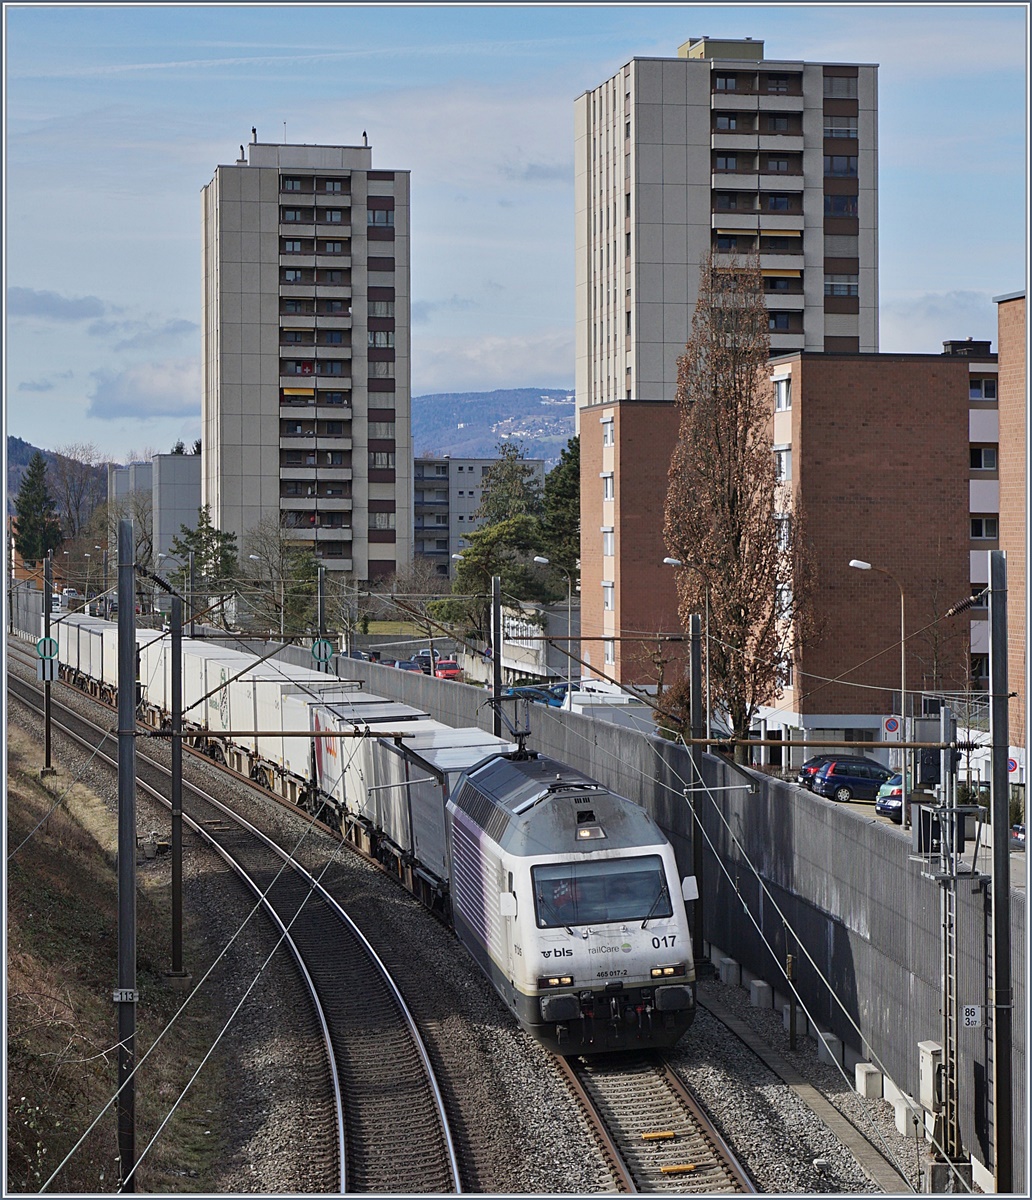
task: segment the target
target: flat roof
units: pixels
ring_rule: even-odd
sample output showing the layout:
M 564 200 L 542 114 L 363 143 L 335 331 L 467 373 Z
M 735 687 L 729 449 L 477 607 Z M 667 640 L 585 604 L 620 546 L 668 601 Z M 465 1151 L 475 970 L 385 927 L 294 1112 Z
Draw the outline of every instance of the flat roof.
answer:
M 996 296 L 992 297 L 993 303 L 999 303 L 1011 300 L 1025 297 L 1025 291 L 1023 288 L 1022 290 Z

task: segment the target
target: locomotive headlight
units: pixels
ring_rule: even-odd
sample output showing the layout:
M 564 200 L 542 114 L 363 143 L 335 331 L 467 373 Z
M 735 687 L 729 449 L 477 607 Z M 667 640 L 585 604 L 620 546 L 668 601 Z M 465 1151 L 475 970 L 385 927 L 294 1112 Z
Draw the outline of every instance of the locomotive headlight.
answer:
M 673 965 L 657 967 L 652 968 L 650 974 L 653 979 L 675 976 L 684 976 L 686 973 L 686 964 L 681 963 Z
M 557 976 L 539 977 L 537 981 L 537 985 L 539 989 L 562 987 L 569 987 L 573 985 L 573 977 L 568 975 Z

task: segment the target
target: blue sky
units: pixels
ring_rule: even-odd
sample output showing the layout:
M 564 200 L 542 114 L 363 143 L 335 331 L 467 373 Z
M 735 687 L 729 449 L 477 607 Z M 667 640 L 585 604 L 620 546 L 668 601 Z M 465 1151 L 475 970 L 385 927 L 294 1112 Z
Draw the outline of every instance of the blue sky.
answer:
M 879 63 L 881 348 L 937 354 L 948 337 L 996 338 L 994 296 L 1024 288 L 1026 275 L 1027 5 L 333 5 L 5 6 L 6 431 L 46 448 L 92 442 L 106 458 L 161 451 L 200 435 L 200 190 L 257 127 L 260 140 L 354 145 L 368 131 L 375 166 L 412 171 L 413 393 L 573 384 L 573 100 L 635 56 L 670 56 L 692 35 L 763 38 L 767 57 Z

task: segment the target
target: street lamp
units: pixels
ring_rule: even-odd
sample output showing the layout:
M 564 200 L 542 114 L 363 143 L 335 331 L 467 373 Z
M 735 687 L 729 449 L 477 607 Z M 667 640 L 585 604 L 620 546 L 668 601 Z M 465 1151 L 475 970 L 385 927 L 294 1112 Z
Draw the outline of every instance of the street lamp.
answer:
M 279 583 L 280 583 L 280 627 L 281 641 L 285 641 L 285 582 L 281 576 Z M 265 561 L 262 556 L 254 554 L 249 554 L 249 559 L 259 562 Z
M 907 741 L 906 651 L 905 602 L 904 590 L 900 581 L 893 573 L 886 569 L 858 559 L 853 559 L 848 563 L 851 568 L 868 571 L 873 570 L 886 575 L 896 584 L 900 591 L 901 651 L 900 671 L 901 693 L 901 712 L 903 728 L 903 742 Z M 901 814 L 902 827 L 909 825 L 908 794 L 908 753 L 905 746 L 902 751 L 901 794 L 902 809 Z
M 706 719 L 707 727 L 706 734 L 707 738 L 712 736 L 711 686 L 710 677 L 710 606 L 709 602 L 710 596 L 709 584 L 706 580 L 705 593 L 705 632 L 706 654 Z M 698 567 L 691 563 L 686 563 L 679 559 L 672 557 L 666 557 L 662 560 L 664 565 L 676 567 L 685 567 L 699 571 Z
M 572 595 L 573 585 L 571 572 L 558 564 L 552 564 L 549 558 L 542 556 L 534 556 L 533 562 L 543 565 L 554 565 L 565 574 L 568 582 L 567 613 L 567 691 L 564 706 L 572 710 L 572 665 L 573 661 L 572 648 Z

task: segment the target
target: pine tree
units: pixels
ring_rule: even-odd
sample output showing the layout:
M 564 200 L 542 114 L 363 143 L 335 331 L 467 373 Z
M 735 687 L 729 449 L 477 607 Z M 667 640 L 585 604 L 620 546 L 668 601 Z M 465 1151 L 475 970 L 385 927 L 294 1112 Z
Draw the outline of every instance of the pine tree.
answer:
M 38 450 L 30 461 L 21 482 L 15 503 L 17 526 L 15 538 L 15 548 L 27 564 L 34 564 L 45 558 L 48 552 L 59 547 L 64 539 L 53 499 L 48 489 L 46 460 Z
M 542 509 L 542 494 L 534 468 L 527 463 L 524 447 L 517 441 L 504 441 L 497 444 L 498 460 L 487 469 L 483 476 L 481 502 L 473 517 L 485 525 L 493 525 L 517 516 L 540 516 Z
M 562 451 L 559 462 L 546 476 L 544 485 L 542 526 L 545 542 L 545 553 L 555 565 L 574 573 L 580 556 L 580 471 L 579 436 L 573 436 Z

